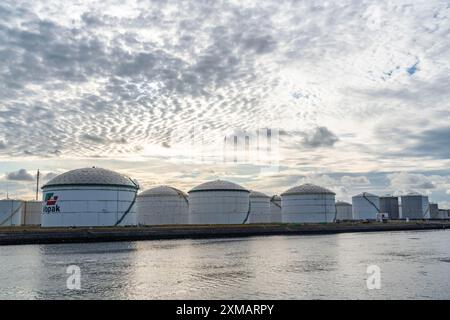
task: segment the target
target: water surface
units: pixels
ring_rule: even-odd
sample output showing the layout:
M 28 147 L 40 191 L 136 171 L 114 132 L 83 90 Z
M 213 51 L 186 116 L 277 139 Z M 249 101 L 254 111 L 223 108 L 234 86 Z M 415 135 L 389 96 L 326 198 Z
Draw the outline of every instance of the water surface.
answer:
M 9 246 L 0 247 L 0 299 L 193 299 L 450 299 L 450 230 L 444 231 L 427 231 L 363 233 L 311 236 L 282 236 L 208 240 L 177 240 L 75 244 Z M 381 290 L 368 290 L 366 283 L 368 265 L 378 265 L 381 270 Z M 78 265 L 81 271 L 81 290 L 68 290 L 66 283 L 69 274 L 65 272 L 69 265 Z

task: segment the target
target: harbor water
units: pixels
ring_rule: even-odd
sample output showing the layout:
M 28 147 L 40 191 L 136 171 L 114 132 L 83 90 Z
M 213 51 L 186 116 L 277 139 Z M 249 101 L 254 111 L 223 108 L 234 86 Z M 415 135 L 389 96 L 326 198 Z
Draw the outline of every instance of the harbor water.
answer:
M 0 247 L 0 299 L 237 299 L 450 299 L 450 230 L 436 231 L 422 231 L 365 233 L 307 236 L 281 236 L 207 240 L 177 240 L 75 244 L 7 246 Z M 376 276 L 376 282 L 366 281 Z M 79 289 L 73 288 L 74 284 L 79 284 Z M 369 284 L 377 283 L 376 289 Z

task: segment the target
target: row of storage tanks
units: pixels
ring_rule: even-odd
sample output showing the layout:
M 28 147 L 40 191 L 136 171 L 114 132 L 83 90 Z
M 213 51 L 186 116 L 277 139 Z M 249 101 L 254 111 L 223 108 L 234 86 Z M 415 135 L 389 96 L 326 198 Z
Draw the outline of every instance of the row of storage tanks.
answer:
M 221 180 L 207 182 L 193 188 L 187 193 L 169 186 L 160 186 L 138 193 L 139 186 L 134 180 L 113 171 L 94 167 L 69 171 L 54 178 L 42 187 L 43 195 L 43 202 L 24 202 L 12 200 L 0 200 L 0 226 L 40 224 L 45 227 L 68 226 L 162 225 L 179 224 L 235 224 L 258 223 L 311 223 L 332 222 L 338 220 L 377 220 L 381 212 L 391 219 L 440 219 L 450 218 L 448 211 L 439 210 L 436 205 L 428 204 L 428 197 L 417 194 L 402 196 L 400 206 L 398 197 L 381 197 L 368 193 L 362 193 L 352 198 L 352 204 L 341 202 L 335 202 L 335 193 L 325 188 L 310 184 L 306 184 L 289 189 L 280 196 L 269 196 L 263 193 L 249 190 L 237 184 Z

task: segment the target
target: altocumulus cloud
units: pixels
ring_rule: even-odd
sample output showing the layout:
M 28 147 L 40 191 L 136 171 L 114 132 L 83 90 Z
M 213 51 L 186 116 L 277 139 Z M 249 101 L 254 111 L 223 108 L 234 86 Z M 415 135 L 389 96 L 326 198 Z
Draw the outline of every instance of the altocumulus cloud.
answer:
M 386 0 L 298 1 L 142 1 L 111 1 L 95 2 L 27 0 L 20 1 L 5 0 L 0 3 L 0 157 L 20 161 L 24 157 L 50 161 L 54 158 L 73 158 L 80 163 L 102 158 L 110 161 L 125 157 L 136 159 L 162 158 L 170 151 L 178 155 L 185 150 L 193 127 L 207 128 L 207 136 L 221 136 L 217 132 L 251 131 L 260 128 L 281 128 L 289 134 L 282 135 L 287 152 L 280 154 L 280 166 L 299 169 L 302 175 L 323 171 L 359 178 L 336 181 L 336 187 L 356 185 L 366 188 L 375 183 L 380 191 L 384 182 L 373 179 L 369 172 L 417 171 L 425 167 L 435 169 L 448 167 L 448 128 L 450 92 L 448 25 L 448 0 L 405 0 L 400 3 Z M 409 182 L 418 187 L 431 187 L 430 183 L 396 179 L 393 183 L 404 189 Z M 152 172 L 150 165 L 144 172 Z M 212 141 L 216 146 L 222 141 Z

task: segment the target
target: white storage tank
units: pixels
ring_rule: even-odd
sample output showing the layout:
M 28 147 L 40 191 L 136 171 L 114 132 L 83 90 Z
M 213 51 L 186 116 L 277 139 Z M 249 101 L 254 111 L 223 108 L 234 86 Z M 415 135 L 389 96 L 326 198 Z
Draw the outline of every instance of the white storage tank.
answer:
M 352 197 L 353 215 L 353 220 L 376 220 L 379 212 L 380 214 L 380 200 L 378 196 L 367 192 L 362 193 Z
M 407 195 L 401 196 L 402 208 L 402 218 L 405 219 L 407 218 L 412 219 L 430 219 L 429 203 L 428 196 L 425 196 L 418 193 L 411 193 Z
M 341 201 L 337 201 L 336 204 L 336 220 L 343 221 L 353 220 L 352 205 L 349 203 Z
M 41 215 L 43 206 L 43 202 L 41 201 L 27 201 L 24 203 L 24 207 L 23 224 L 26 225 L 41 225 Z
M 439 209 L 438 204 L 434 203 L 431 203 L 429 204 L 430 208 L 430 219 L 441 219 L 439 212 Z
M 189 224 L 242 224 L 247 222 L 249 217 L 249 190 L 237 184 L 230 182 L 221 180 L 217 180 L 204 183 L 195 187 L 188 192 L 189 196 Z
M 136 218 L 135 201 L 139 187 L 136 182 L 125 176 L 110 170 L 93 167 L 73 170 L 62 174 L 54 178 L 42 187 L 44 201 L 41 220 L 43 227 L 72 226 L 97 226 L 136 225 Z
M 267 195 L 261 192 L 251 191 L 249 196 L 250 204 L 250 210 L 249 223 L 253 224 L 260 223 L 270 223 L 271 221 L 270 200 L 271 198 Z
M 449 219 L 450 217 L 450 210 L 443 209 L 439 209 L 439 219 Z
M 270 205 L 271 219 L 270 219 L 272 223 L 282 223 L 281 206 L 281 197 L 277 195 L 274 195 L 270 200 Z
M 188 224 L 188 195 L 182 191 L 169 186 L 159 186 L 147 190 L 139 194 L 136 201 L 137 213 L 137 220 L 139 225 L 163 225 L 184 224 Z
M 6 199 L 4 200 L 0 200 L 0 227 L 13 226 L 19 226 L 23 224 L 23 216 L 24 202 L 20 200 Z
M 325 188 L 311 184 L 305 184 L 300 186 L 294 187 L 288 190 L 281 195 L 282 205 L 282 221 L 285 223 L 310 223 L 333 222 L 335 217 L 335 193 Z

